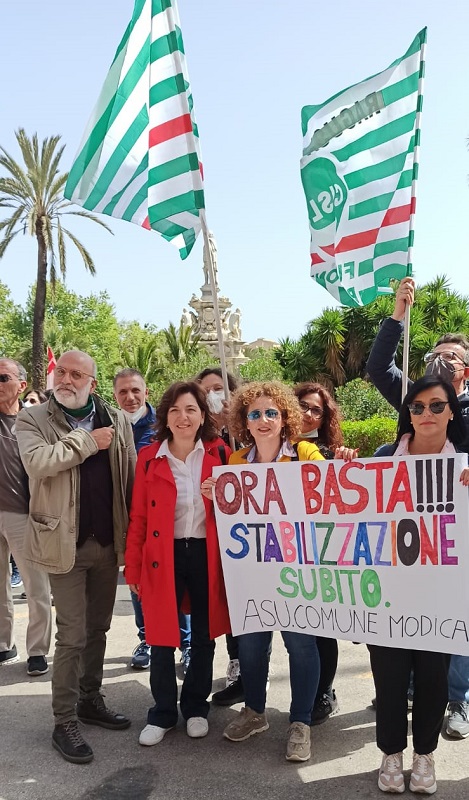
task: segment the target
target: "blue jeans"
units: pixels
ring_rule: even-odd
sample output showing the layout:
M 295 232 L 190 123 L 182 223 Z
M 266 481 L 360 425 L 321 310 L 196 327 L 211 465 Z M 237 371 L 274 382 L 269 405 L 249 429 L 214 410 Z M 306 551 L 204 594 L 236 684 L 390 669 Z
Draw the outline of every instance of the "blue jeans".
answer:
M 317 691 L 320 673 L 320 661 L 315 637 L 305 634 L 281 631 L 281 635 L 289 655 L 291 696 L 290 715 L 290 722 L 301 722 L 307 725 L 311 725 L 311 714 Z M 269 652 L 273 635 L 271 630 L 247 634 L 238 636 L 240 668 L 245 692 L 245 705 L 259 713 L 264 713 L 266 701 L 266 686 L 268 674 Z
M 141 642 L 146 641 L 144 620 L 142 606 L 137 594 L 131 591 L 131 596 L 134 612 L 135 621 L 138 631 L 138 636 Z M 179 615 L 179 621 L 181 641 L 180 646 L 181 650 L 190 647 L 191 641 L 191 623 L 190 616 L 180 612 Z
M 451 655 L 450 665 L 448 675 L 448 696 L 450 702 L 457 701 L 464 701 L 469 702 L 469 656 L 455 655 Z

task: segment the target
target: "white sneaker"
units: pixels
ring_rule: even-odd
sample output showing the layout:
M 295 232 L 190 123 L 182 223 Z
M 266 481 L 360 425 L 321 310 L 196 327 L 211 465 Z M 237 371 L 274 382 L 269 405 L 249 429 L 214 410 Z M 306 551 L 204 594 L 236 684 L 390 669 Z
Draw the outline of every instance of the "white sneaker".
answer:
M 405 787 L 403 769 L 403 752 L 398 752 L 390 755 L 383 754 L 381 766 L 379 770 L 378 783 L 379 789 L 384 792 L 397 793 L 404 793 Z
M 155 725 L 147 724 L 140 734 L 139 739 L 139 744 L 146 746 L 152 746 L 157 744 L 161 742 L 165 735 L 169 731 L 176 726 L 172 726 L 169 728 L 163 728 Z
M 436 792 L 437 786 L 435 775 L 433 753 L 425 754 L 418 754 L 414 752 L 412 769 L 409 787 L 410 791 L 417 793 L 428 794 L 432 794 Z
M 236 682 L 240 674 L 240 667 L 238 659 L 231 659 L 228 663 L 226 674 L 226 687 L 228 687 L 232 684 Z
M 208 733 L 209 728 L 207 719 L 200 717 L 192 717 L 187 720 L 187 733 L 189 737 L 194 738 L 200 738 L 205 737 Z

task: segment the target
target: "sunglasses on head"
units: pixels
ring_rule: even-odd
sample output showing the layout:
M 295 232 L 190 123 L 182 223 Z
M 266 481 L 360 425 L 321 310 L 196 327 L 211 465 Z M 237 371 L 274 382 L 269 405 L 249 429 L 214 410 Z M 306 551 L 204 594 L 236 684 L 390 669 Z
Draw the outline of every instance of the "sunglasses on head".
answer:
M 260 417 L 265 417 L 270 420 L 276 419 L 279 415 L 280 412 L 277 409 L 269 408 L 261 412 L 258 408 L 246 414 L 249 421 L 256 421 L 262 418 Z
M 0 382 L 6 382 L 15 380 L 19 380 L 20 379 L 16 376 L 14 376 L 7 374 L 0 374 Z
M 430 409 L 431 413 L 437 415 L 443 413 L 444 410 L 449 401 L 433 401 L 427 405 L 420 402 L 411 403 L 407 406 L 411 414 L 417 416 L 422 414 L 426 408 Z

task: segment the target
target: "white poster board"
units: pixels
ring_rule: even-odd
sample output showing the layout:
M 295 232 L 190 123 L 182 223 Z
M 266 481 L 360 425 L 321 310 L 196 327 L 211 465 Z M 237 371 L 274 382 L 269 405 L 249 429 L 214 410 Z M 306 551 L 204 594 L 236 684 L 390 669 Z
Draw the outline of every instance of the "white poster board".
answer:
M 358 642 L 469 655 L 469 493 L 458 479 L 467 462 L 467 454 L 416 457 L 359 459 L 351 462 L 327 461 L 234 465 L 215 469 L 214 504 L 233 635 L 264 630 L 289 630 Z

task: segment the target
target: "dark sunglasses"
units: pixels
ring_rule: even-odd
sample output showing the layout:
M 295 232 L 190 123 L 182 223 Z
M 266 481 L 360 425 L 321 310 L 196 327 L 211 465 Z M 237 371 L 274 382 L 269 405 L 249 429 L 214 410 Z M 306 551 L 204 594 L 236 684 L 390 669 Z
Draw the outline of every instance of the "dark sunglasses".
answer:
M 14 376 L 7 374 L 0 374 L 0 382 L 6 382 L 10 381 L 19 380 L 19 378 L 18 376 Z
M 410 414 L 417 416 L 422 415 L 425 409 L 429 408 L 432 414 L 438 415 L 442 413 L 445 409 L 446 405 L 448 405 L 449 401 L 434 401 L 427 405 L 419 402 L 409 404 L 408 407 Z
M 268 420 L 272 420 L 278 417 L 280 412 L 277 409 L 269 408 L 264 411 L 260 411 L 258 408 L 246 414 L 249 421 L 256 421 L 265 416 Z

